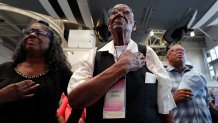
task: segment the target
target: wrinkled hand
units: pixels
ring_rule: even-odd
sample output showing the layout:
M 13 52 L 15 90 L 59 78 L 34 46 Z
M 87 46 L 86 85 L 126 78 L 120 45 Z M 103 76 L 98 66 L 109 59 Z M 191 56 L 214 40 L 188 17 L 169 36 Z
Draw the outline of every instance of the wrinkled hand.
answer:
M 187 101 L 191 99 L 193 95 L 191 90 L 187 89 L 181 89 L 177 90 L 174 94 L 173 97 L 176 103 Z
M 31 94 L 28 93 L 36 89 L 39 85 L 40 84 L 37 84 L 31 80 L 25 80 L 17 83 L 10 84 L 0 90 L 1 100 L 5 100 L 2 102 L 11 102 L 19 99 L 31 97 L 34 95 L 33 93 Z
M 146 61 L 145 58 L 145 57 L 142 53 L 138 52 L 136 52 L 132 53 L 128 51 L 124 53 L 120 56 L 120 57 L 118 61 L 120 63 L 122 64 L 120 65 L 124 65 L 126 68 L 127 73 L 131 71 L 135 71 L 139 69 L 144 66 Z

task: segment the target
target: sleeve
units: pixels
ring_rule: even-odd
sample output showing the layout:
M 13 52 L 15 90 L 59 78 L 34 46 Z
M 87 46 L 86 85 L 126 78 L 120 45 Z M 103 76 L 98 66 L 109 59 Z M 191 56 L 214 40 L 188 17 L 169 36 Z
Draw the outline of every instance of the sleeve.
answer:
M 149 70 L 153 72 L 153 73 L 156 77 L 158 81 L 158 88 L 157 92 L 158 96 L 157 98 L 158 104 L 158 112 L 162 114 L 169 114 L 169 111 L 176 107 L 176 105 L 174 101 L 173 97 L 171 93 L 172 85 L 172 83 L 168 74 L 155 52 L 149 47 L 147 47 L 146 58 L 146 63 Z
M 97 48 L 93 48 L 95 49 L 90 50 L 88 54 L 87 54 L 83 57 L 81 58 L 79 68 L 76 70 L 75 71 L 71 77 L 68 85 L 68 93 L 69 93 L 75 88 L 82 83 L 93 77 L 93 73 L 94 67 L 95 57 Z
M 212 98 L 208 88 L 207 85 L 207 81 L 205 76 L 201 73 L 200 74 L 201 78 L 204 80 L 205 84 L 206 97 L 206 101 L 207 103 L 213 100 L 213 98 Z

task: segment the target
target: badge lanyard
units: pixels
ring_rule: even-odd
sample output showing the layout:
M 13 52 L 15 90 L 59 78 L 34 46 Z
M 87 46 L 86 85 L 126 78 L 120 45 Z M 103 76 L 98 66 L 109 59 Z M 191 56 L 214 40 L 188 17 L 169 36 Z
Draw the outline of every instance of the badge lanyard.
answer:
M 119 80 L 118 81 L 106 94 L 104 103 L 103 112 L 103 119 L 110 119 L 121 118 L 125 118 L 126 102 L 126 75 Z M 115 50 L 116 51 L 115 62 L 117 62 L 119 58 L 118 55 L 117 51 Z M 125 50 L 127 48 L 125 47 L 123 51 L 121 52 L 120 57 Z

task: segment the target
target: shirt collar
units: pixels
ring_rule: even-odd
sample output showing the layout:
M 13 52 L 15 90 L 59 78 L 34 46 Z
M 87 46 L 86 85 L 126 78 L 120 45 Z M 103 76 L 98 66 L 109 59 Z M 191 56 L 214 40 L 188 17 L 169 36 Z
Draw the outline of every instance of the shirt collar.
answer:
M 107 51 L 111 54 L 115 55 L 116 53 L 114 46 L 114 41 L 113 40 L 111 41 L 105 45 L 105 46 L 98 50 L 99 51 Z M 124 52 L 128 50 L 131 52 L 138 52 L 138 46 L 131 38 Z
M 169 71 L 179 71 L 173 67 L 174 66 L 168 65 L 166 69 Z M 191 70 L 189 67 L 185 66 L 185 69 L 182 71 L 185 73 Z

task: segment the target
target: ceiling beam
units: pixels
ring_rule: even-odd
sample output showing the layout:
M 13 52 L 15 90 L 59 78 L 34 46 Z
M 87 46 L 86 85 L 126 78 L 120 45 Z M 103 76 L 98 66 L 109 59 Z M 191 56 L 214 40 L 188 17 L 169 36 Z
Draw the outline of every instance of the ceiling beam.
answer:
M 4 38 L 3 40 L 3 43 L 2 44 L 6 47 L 13 51 L 14 51 L 15 47 L 16 49 L 17 42 L 18 41 L 16 41 L 12 38 L 6 37 L 8 38 Z M 16 43 L 15 44 L 15 42 L 16 42 Z
M 149 6 L 147 7 L 146 7 L 145 11 L 141 25 L 147 27 L 148 27 L 148 22 L 152 13 L 153 9 L 154 8 Z
M 204 24 L 217 12 L 218 12 L 218 1 L 216 1 L 212 6 L 204 15 L 192 28 L 192 29 L 196 29 L 199 28 Z
M 18 41 L 18 37 L 13 37 L 11 36 L 6 38 L 9 39 L 12 43 L 16 44 L 20 41 Z
M 22 30 L 16 25 L 12 18 L 7 15 L 4 11 L 0 11 L 1 12 L 0 17 L 5 20 L 5 22 L 11 26 L 14 30 L 20 34 L 22 34 Z
M 72 12 L 67 0 L 58 0 L 58 2 L 60 6 L 67 18 L 67 19 L 73 23 L 77 23 L 77 22 L 73 13 Z
M 57 14 L 48 0 L 39 0 L 39 1 L 44 8 L 50 15 L 51 16 L 56 18 L 60 18 Z
M 11 33 L 15 33 L 17 32 L 11 29 L 5 28 L 7 27 L 2 27 L 0 26 L 1 31 L 2 30 L 5 30 L 11 32 Z M 1 35 L 0 36 L 4 36 L 5 34 L 1 32 Z M 18 36 L 18 35 L 17 34 L 17 36 Z
M 83 19 L 86 26 L 90 28 L 93 28 L 94 26 L 91 14 L 90 9 L 88 3 L 88 1 L 86 0 L 77 0 L 78 5 Z

